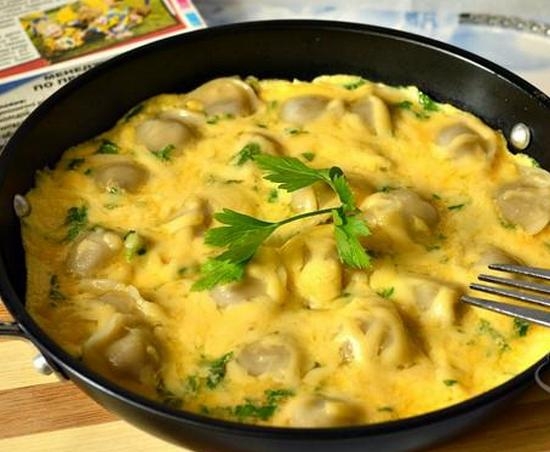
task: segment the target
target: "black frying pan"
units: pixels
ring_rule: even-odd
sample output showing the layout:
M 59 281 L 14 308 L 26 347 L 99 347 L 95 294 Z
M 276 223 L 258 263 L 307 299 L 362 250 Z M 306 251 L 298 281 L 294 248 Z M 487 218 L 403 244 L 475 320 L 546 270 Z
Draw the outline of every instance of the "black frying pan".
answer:
M 262 427 L 232 423 L 174 410 L 134 395 L 97 375 L 61 350 L 36 325 L 25 310 L 25 266 L 18 220 L 12 207 L 14 195 L 25 193 L 32 186 L 35 171 L 55 162 L 65 149 L 110 128 L 118 118 L 142 100 L 162 92 L 184 92 L 212 78 L 230 75 L 254 75 L 260 78 L 294 78 L 309 79 L 322 74 L 348 73 L 395 85 L 415 85 L 438 101 L 450 102 L 477 115 L 507 136 L 517 122 L 529 125 L 532 137 L 527 152 L 550 169 L 550 116 L 550 100 L 534 87 L 506 70 L 472 54 L 435 41 L 405 33 L 371 26 L 322 21 L 274 21 L 233 25 L 194 32 L 150 45 L 109 61 L 68 84 L 40 106 L 24 123 L 9 142 L 0 158 L 0 295 L 17 322 L 0 326 L 0 333 L 22 335 L 30 339 L 57 371 L 66 376 L 102 405 L 143 429 L 177 443 L 200 450 L 301 451 L 313 447 L 316 451 L 371 450 L 408 450 L 426 447 L 465 430 L 511 399 L 532 381 L 535 370 L 543 365 L 543 360 L 501 386 L 460 404 L 413 418 L 360 427 L 326 428 L 316 430 Z

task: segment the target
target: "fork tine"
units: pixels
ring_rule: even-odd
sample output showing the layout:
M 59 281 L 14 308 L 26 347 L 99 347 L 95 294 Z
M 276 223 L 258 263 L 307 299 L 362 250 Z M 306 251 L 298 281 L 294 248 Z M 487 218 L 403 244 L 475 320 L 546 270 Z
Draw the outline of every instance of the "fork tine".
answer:
M 478 307 L 483 308 L 513 317 L 520 318 L 543 326 L 550 327 L 550 312 L 515 305 L 472 297 L 465 295 L 461 297 L 461 301 Z
M 497 276 L 481 274 L 478 277 L 479 280 L 487 282 L 491 282 L 496 284 L 500 284 L 508 286 L 520 288 L 542 293 L 550 294 L 550 285 L 546 284 L 541 284 L 528 281 L 506 278 L 497 277 Z
M 541 278 L 541 279 L 550 280 L 550 270 L 541 268 L 529 267 L 517 265 L 509 264 L 490 264 L 488 268 L 495 270 L 513 273 L 534 277 Z
M 543 306 L 550 307 L 550 300 L 546 297 L 542 297 L 538 296 L 502 288 L 474 283 L 470 284 L 471 289 L 477 290 L 492 294 L 498 295 L 523 301 L 537 304 Z

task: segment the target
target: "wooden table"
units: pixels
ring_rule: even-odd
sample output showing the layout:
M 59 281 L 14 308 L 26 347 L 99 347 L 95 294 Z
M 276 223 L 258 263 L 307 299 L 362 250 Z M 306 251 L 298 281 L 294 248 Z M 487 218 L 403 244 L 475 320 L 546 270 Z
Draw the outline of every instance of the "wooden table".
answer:
M 37 353 L 31 344 L 18 339 L 0 338 L 0 451 L 51 452 L 95 452 L 100 451 L 119 452 L 167 452 L 184 450 L 160 440 L 135 428 L 106 411 L 86 396 L 70 382 L 60 381 L 54 376 L 44 376 L 33 370 L 32 359 Z M 432 451 L 437 452 L 454 452 L 458 451 L 479 452 L 495 451 L 526 452 L 550 451 L 550 395 L 534 385 L 521 398 L 502 413 L 467 434 Z M 0 304 L 0 320 L 8 320 L 9 316 Z

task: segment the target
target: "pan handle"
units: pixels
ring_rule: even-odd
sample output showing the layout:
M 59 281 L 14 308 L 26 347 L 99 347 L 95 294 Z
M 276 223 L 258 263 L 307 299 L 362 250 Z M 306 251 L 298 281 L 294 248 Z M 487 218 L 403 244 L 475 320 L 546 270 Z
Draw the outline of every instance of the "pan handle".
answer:
M 23 330 L 17 322 L 5 321 L 0 321 L 0 337 L 9 337 L 27 340 L 38 349 L 38 354 L 33 358 L 32 363 L 36 371 L 44 375 L 49 375 L 53 373 L 61 380 L 67 380 L 68 378 L 63 372 L 44 355 Z M 3 301 L 0 297 L 0 303 L 4 304 Z
M 1 321 L 0 324 L 0 336 L 13 336 L 22 338 L 27 339 L 25 334 L 20 327 L 16 322 L 5 322 Z

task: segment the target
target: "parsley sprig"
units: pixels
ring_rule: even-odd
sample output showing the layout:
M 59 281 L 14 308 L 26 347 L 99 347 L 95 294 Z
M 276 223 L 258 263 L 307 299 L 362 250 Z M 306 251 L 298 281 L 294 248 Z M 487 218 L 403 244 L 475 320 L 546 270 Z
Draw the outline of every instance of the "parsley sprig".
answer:
M 321 182 L 326 183 L 338 195 L 341 205 L 337 207 L 317 210 L 303 213 L 275 222 L 266 221 L 229 209 L 224 209 L 213 217 L 224 225 L 208 230 L 205 236 L 205 244 L 227 249 L 219 255 L 209 259 L 201 266 L 201 277 L 192 285 L 192 290 L 207 290 L 219 285 L 243 279 L 246 264 L 250 261 L 264 241 L 278 228 L 289 223 L 313 216 L 331 214 L 335 230 L 335 240 L 340 259 L 344 264 L 357 269 L 366 269 L 371 265 L 371 259 L 359 241 L 359 237 L 371 235 L 366 223 L 358 216 L 359 210 L 356 206 L 351 188 L 342 170 L 337 167 L 318 169 L 311 168 L 297 158 L 272 156 L 267 154 L 258 154 L 253 157 L 254 162 L 266 172 L 265 179 L 278 184 L 278 188 L 290 192 Z

